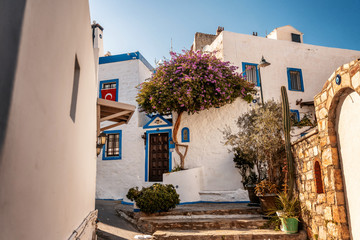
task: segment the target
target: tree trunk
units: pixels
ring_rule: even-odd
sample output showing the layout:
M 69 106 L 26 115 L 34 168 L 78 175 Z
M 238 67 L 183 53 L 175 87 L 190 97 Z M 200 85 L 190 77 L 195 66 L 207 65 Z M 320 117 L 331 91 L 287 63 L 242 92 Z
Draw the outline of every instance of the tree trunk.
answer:
M 180 125 L 181 119 L 183 112 L 178 112 L 178 115 L 176 121 L 174 125 L 173 132 L 173 140 L 175 144 L 175 149 L 180 158 L 180 164 L 182 169 L 184 169 L 184 163 L 188 148 L 188 145 L 183 144 L 179 144 L 177 139 L 177 135 Z M 179 146 L 183 147 L 185 148 L 185 152 L 183 153 L 180 152 Z

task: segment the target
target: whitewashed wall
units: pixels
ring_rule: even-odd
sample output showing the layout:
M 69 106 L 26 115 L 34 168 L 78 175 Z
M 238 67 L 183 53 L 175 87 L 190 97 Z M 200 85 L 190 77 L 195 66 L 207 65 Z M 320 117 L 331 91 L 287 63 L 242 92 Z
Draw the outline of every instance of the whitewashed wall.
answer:
M 0 239 L 23 239 L 34 240 L 42 239 L 61 240 L 69 238 L 95 208 L 96 144 L 96 80 L 90 23 L 89 5 L 87 0 L 71 1 L 73 0 L 55 1 L 27 0 L 26 5 L 19 49 L 17 67 L 4 147 L 0 160 Z M 79 85 L 77 98 L 75 122 L 69 117 L 72 98 L 74 75 L 75 55 L 77 55 L 80 67 Z M 94 232 L 96 222 L 87 222 L 85 233 Z M 82 235 L 78 239 L 84 239 Z
M 205 110 L 193 115 L 184 114 L 181 121 L 180 130 L 184 127 L 188 127 L 190 131 L 190 138 L 189 147 L 187 156 L 185 162 L 185 168 L 203 167 L 203 178 L 204 184 L 202 190 L 209 191 L 234 191 L 242 187 L 241 181 L 241 177 L 233 161 L 233 154 L 229 153 L 228 149 L 224 144 L 223 134 L 221 131 L 227 126 L 236 129 L 236 119 L 242 114 L 246 112 L 249 108 L 249 104 L 241 99 L 237 99 L 233 104 L 218 108 L 213 108 L 209 110 Z M 248 201 L 247 197 L 234 200 L 238 201 Z M 179 156 L 174 156 L 175 163 L 179 163 Z M 181 139 L 181 131 L 179 131 L 178 139 Z
M 349 62 L 360 57 L 360 52 L 358 51 L 325 47 L 287 41 L 276 40 L 225 31 L 221 33 L 223 49 L 224 60 L 229 61 L 233 64 L 240 67 L 240 71 L 242 71 L 242 62 L 259 63 L 262 56 L 272 64 L 265 68 L 261 68 L 261 75 L 264 99 L 269 99 L 280 100 L 280 86 L 286 86 L 288 90 L 287 68 L 298 68 L 302 70 L 304 88 L 304 92 L 292 91 L 288 91 L 289 100 L 291 109 L 296 109 L 300 112 L 304 112 L 305 107 L 301 108 L 296 105 L 296 99 L 302 99 L 305 101 L 312 101 L 314 96 L 321 91 L 324 82 L 332 73 L 337 67 Z
M 102 151 L 97 158 L 97 177 L 96 198 L 103 199 L 120 199 L 124 198 L 129 188 L 137 186 L 148 186 L 152 183 L 145 183 L 145 148 L 144 141 L 141 137 L 145 131 L 139 123 L 139 112 L 137 108 L 128 124 L 111 129 L 112 130 L 122 130 L 122 159 L 118 160 L 102 160 Z M 138 59 L 132 60 L 102 64 L 99 67 L 99 81 L 113 79 L 119 79 L 118 101 L 121 102 L 136 105 L 136 97 L 138 90 L 136 86 L 151 76 L 151 71 Z M 107 122 L 101 125 L 104 126 L 109 124 Z

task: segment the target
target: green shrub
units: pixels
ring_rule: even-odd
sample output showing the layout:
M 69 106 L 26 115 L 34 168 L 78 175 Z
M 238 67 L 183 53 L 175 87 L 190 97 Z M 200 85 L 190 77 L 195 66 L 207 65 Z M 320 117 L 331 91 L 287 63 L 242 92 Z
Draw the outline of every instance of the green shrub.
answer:
M 127 196 L 127 198 L 131 200 L 136 202 L 136 204 L 140 209 L 140 211 L 147 213 L 153 213 L 161 211 L 167 211 L 171 209 L 176 207 L 176 205 L 180 203 L 179 195 L 177 194 L 175 189 L 173 185 L 169 184 L 168 185 L 164 185 L 156 183 L 149 187 L 143 188 L 140 192 L 137 187 L 129 189 Z

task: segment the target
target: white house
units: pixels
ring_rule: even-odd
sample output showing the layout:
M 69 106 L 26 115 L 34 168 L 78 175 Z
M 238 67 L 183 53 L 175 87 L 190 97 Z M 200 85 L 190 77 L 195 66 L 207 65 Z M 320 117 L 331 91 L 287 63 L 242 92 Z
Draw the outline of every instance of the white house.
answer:
M 107 141 L 97 159 L 97 175 L 96 198 L 101 199 L 123 199 L 129 188 L 136 186 L 142 186 L 147 184 L 144 173 L 145 171 L 145 148 L 143 136 L 144 132 L 143 127 L 149 119 L 144 113 L 140 113 L 137 107 L 131 118 L 127 125 L 117 127 L 104 131 L 107 135 Z M 98 83 L 98 97 L 113 101 L 136 105 L 137 85 L 150 78 L 154 69 L 141 54 L 140 52 L 133 52 L 116 55 L 104 56 L 99 58 Z M 102 37 L 102 29 L 98 29 L 95 38 L 95 43 L 97 42 L 96 38 Z M 111 122 L 107 121 L 101 124 L 101 128 L 108 126 Z M 100 56 L 104 55 L 101 53 L 102 45 L 99 41 Z
M 290 106 L 295 118 L 299 121 L 306 114 L 314 118 L 313 96 L 322 89 L 323 81 L 329 77 L 336 67 L 360 57 L 359 51 L 332 48 L 303 44 L 303 34 L 291 26 L 284 26 L 274 30 L 266 38 L 229 32 L 219 28 L 216 35 L 196 33 L 192 50 L 215 51 L 218 57 L 239 67 L 239 71 L 244 73 L 249 81 L 253 81 L 259 90 L 256 98 L 253 103 L 249 104 L 239 99 L 230 105 L 203 111 L 198 114 L 190 115 L 183 115 L 178 138 L 181 142 L 189 145 L 188 153 L 184 163 L 187 170 L 171 173 L 165 173 L 180 164 L 179 157 L 173 150 L 172 137 L 172 118 L 168 119 L 160 116 L 154 116 L 150 119 L 144 118 L 140 113 L 130 121 L 132 129 L 122 130 L 122 139 L 121 160 L 107 161 L 102 157 L 98 157 L 98 174 L 97 197 L 103 198 L 127 200 L 125 196 L 129 188 L 136 186 L 147 186 L 155 182 L 172 183 L 180 194 L 181 203 L 194 202 L 241 202 L 248 201 L 248 196 L 241 183 L 241 177 L 233 162 L 233 156 L 223 144 L 223 135 L 221 130 L 228 126 L 236 130 L 235 120 L 250 108 L 262 101 L 261 95 L 264 101 L 272 99 L 280 102 L 280 86 L 287 86 Z M 124 102 L 135 104 L 136 89 L 124 92 L 120 89 L 122 84 L 129 87 L 136 85 L 150 75 L 138 78 L 139 74 L 133 74 L 134 78 L 130 79 L 130 71 L 136 72 L 133 68 L 140 60 L 111 63 L 104 63 L 100 59 L 99 80 L 106 80 L 119 79 L 119 99 Z M 258 69 L 258 65 L 263 56 L 271 64 L 267 67 Z M 127 76 L 128 80 L 120 80 Z M 304 129 L 294 133 L 301 133 Z M 173 120 L 177 119 L 174 113 Z
M 1 39 L 0 58 L 3 65 L 0 80 L 1 101 L 0 108 L 0 150 L 0 239 L 25 239 L 30 240 L 49 239 L 53 240 L 76 239 L 96 239 L 95 232 L 97 214 L 95 210 L 96 164 L 96 92 L 97 86 L 88 0 L 69 0 L 57 1 L 23 0 L 1 2 L 0 26 L 2 30 Z

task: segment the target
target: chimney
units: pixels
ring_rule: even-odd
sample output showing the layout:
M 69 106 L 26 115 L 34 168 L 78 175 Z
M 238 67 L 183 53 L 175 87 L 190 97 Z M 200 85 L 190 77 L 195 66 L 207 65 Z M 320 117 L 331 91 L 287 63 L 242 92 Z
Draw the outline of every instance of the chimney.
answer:
M 216 33 L 216 35 L 219 35 L 223 30 L 224 32 L 224 27 L 218 26 Z
M 93 48 L 97 50 L 98 51 L 98 55 L 99 57 L 104 56 L 103 41 L 103 32 L 104 28 L 95 21 L 94 20 L 92 26 L 91 24 L 92 30 L 93 44 Z

